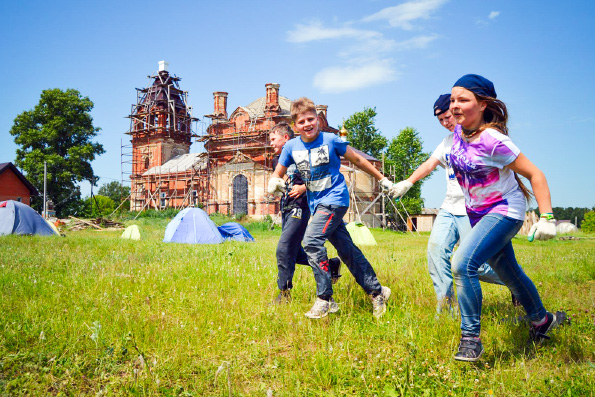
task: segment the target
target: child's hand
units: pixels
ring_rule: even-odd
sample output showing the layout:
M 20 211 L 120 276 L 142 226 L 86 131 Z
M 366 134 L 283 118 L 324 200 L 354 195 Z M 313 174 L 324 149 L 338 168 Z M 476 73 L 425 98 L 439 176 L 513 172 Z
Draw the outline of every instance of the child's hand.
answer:
M 383 191 L 387 191 L 391 189 L 393 186 L 393 184 L 386 176 L 379 181 L 379 183 Z
M 268 185 L 268 190 L 267 188 L 268 193 L 273 195 L 280 196 L 282 195 L 285 190 L 285 182 L 282 178 L 274 177 L 269 180 Z
M 399 198 L 406 194 L 409 189 L 413 186 L 413 184 L 406 180 L 404 180 L 400 182 L 393 185 L 389 190 L 389 194 L 391 198 Z
M 548 219 L 542 218 L 530 228 L 528 239 L 531 243 L 534 240 L 547 240 L 555 237 L 556 231 L 555 219 Z
M 288 193 L 289 197 L 294 198 L 300 197 L 300 196 L 306 192 L 306 190 L 307 190 L 305 185 L 294 185 L 290 191 Z

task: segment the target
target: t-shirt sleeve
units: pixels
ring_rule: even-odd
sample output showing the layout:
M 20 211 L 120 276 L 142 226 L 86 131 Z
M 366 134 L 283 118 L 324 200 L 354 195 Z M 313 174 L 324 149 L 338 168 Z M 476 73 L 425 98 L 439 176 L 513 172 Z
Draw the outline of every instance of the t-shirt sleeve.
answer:
M 508 136 L 492 129 L 488 129 L 489 137 L 487 144 L 491 146 L 491 154 L 489 161 L 490 165 L 500 168 L 502 168 L 510 164 L 517 158 L 520 153 L 520 149 L 514 144 Z
M 333 138 L 332 142 L 335 150 L 339 156 L 343 156 L 345 154 L 347 147 L 349 143 L 350 142 L 341 140 L 338 136 L 337 136 L 333 134 Z
M 431 156 L 432 157 L 436 159 L 440 162 L 440 166 L 444 168 L 446 164 L 445 157 L 445 144 L 444 139 L 435 149 Z
M 295 163 L 290 151 L 291 149 L 288 141 L 284 146 L 283 145 L 282 151 L 279 157 L 279 164 L 283 165 L 284 167 L 288 167 L 293 164 Z

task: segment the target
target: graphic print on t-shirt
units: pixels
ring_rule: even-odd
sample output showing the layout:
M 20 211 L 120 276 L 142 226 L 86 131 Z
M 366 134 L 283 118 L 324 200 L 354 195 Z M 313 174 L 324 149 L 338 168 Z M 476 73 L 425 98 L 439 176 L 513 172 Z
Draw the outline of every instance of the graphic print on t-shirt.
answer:
M 454 171 L 452 167 L 450 159 L 450 155 L 449 153 L 445 153 L 446 167 L 446 171 L 448 175 L 448 179 L 450 180 L 454 180 L 456 179 Z
M 329 163 L 329 150 L 328 145 L 322 145 L 322 146 L 315 148 L 311 150 L 312 160 L 312 165 L 313 167 L 317 167 L 317 166 Z
M 324 166 L 320 169 L 313 169 L 313 167 L 321 166 L 329 163 L 329 150 L 327 145 L 322 145 L 324 146 L 314 148 L 310 150 L 296 150 L 292 151 L 292 156 L 297 167 L 302 176 L 308 190 L 315 192 L 316 191 L 322 191 L 331 187 L 332 182 L 330 174 L 324 171 Z M 312 166 L 310 163 L 310 157 L 312 160 Z
M 308 150 L 297 150 L 292 152 L 292 155 L 294 159 L 295 164 L 301 174 L 306 186 L 308 186 L 308 182 L 311 177 L 311 173 L 309 159 L 309 155 Z

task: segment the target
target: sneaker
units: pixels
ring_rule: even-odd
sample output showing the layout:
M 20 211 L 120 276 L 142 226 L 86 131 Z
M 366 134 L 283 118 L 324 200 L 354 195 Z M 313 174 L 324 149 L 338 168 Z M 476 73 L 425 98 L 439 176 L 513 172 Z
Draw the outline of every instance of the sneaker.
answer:
M 474 362 L 479 360 L 484 351 L 480 338 L 476 337 L 461 337 L 461 338 L 457 353 L 454 355 L 455 360 L 461 361 Z
M 514 307 L 521 307 L 522 305 L 521 303 L 511 291 L 511 300 Z
M 546 321 L 542 325 L 536 326 L 531 324 L 530 333 L 530 342 L 538 344 L 551 337 L 547 334 L 555 328 L 563 323 L 567 319 L 566 313 L 558 310 L 555 314 L 548 312 L 546 314 Z
M 328 260 L 329 264 L 331 279 L 332 284 L 336 284 L 341 276 L 340 272 L 341 264 L 341 260 L 337 257 Z
M 307 317 L 313 319 L 317 319 L 322 318 L 328 315 L 328 313 L 335 313 L 340 309 L 332 297 L 329 301 L 321 299 L 317 297 L 315 302 L 311 309 L 304 315 Z
M 391 289 L 385 286 L 382 286 L 381 293 L 375 296 L 370 295 L 371 297 L 373 308 L 373 313 L 374 317 L 379 318 L 383 316 L 386 311 L 386 304 L 391 294 Z
M 280 290 L 279 294 L 277 296 L 273 301 L 272 304 L 275 305 L 286 304 L 290 303 L 292 299 L 291 296 L 290 290 Z

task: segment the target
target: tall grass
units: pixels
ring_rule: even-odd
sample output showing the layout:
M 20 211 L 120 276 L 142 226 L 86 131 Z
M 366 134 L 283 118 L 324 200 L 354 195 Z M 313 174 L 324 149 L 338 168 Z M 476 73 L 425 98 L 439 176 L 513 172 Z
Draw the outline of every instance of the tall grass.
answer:
M 513 240 L 519 261 L 534 280 L 548 310 L 566 309 L 572 317 L 572 325 L 560 328 L 549 342 L 537 348 L 527 346 L 528 326 L 499 321 L 524 314 L 511 306 L 509 292 L 503 287 L 484 285 L 482 337 L 486 352 L 479 364 L 461 364 L 452 359 L 460 335 L 458 321 L 445 316 L 435 320 L 435 296 L 426 268 L 425 250 L 428 237 L 373 230 L 379 246 L 362 248 L 383 283 L 394 290 L 386 316 L 374 321 L 369 300 L 348 273 L 335 285 L 335 297 L 342 310 L 315 322 L 303 316 L 313 302 L 315 287 L 311 270 L 299 265 L 294 278 L 293 302 L 283 306 L 269 306 L 276 293 L 275 249 L 280 232 L 261 225 L 250 227 L 256 243 L 227 242 L 219 245 L 189 245 L 161 243 L 167 218 L 137 218 L 143 238 L 137 242 L 119 239 L 119 232 L 82 231 L 55 238 L 7 236 L 0 239 L 0 395 L 261 395 L 287 396 L 370 395 L 593 395 L 595 388 L 595 241 L 590 239 L 528 243 L 522 239 Z

